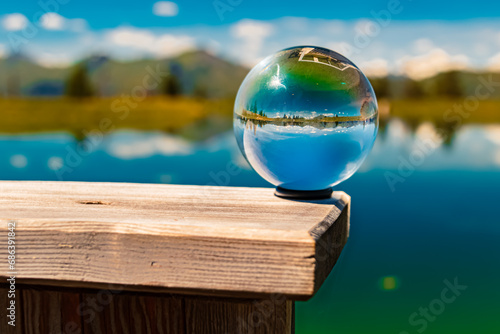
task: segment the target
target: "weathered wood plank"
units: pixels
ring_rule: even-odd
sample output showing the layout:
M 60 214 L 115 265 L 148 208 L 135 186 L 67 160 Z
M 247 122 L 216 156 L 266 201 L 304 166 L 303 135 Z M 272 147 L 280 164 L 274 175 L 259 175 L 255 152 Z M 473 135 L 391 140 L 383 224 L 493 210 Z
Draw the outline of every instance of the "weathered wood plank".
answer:
M 197 333 L 212 334 L 293 334 L 293 302 L 287 300 L 281 295 L 272 295 L 266 300 L 184 296 L 164 294 L 157 295 L 133 293 L 125 291 L 112 292 L 108 290 L 90 290 L 64 289 L 42 286 L 26 286 L 20 285 L 17 290 L 24 295 L 24 308 L 17 313 L 24 315 L 24 332 L 19 329 L 7 329 L 1 333 L 13 333 L 74 334 L 78 333 L 95 334 L 113 333 L 128 334 L 175 334 L 180 333 L 193 334 Z M 0 321 L 0 328 L 5 329 L 4 321 Z M 75 304 L 75 295 L 81 303 Z M 6 289 L 0 290 L 0 297 Z
M 6 317 L 11 312 L 7 310 L 10 304 L 10 298 L 8 298 L 9 288 L 8 284 L 1 284 L 0 287 L 0 333 L 4 334 L 19 334 L 24 333 L 23 328 L 23 322 L 24 318 L 23 309 L 22 296 L 22 292 L 16 289 L 15 304 L 15 326 L 11 326 L 7 323 L 12 320 Z
M 33 288 L 23 290 L 22 294 L 23 298 L 24 332 L 27 334 L 35 334 L 60 333 L 63 326 L 61 319 L 61 293 L 39 289 L 34 289 Z
M 325 223 L 319 225 L 309 232 L 316 238 L 316 253 L 315 257 L 317 264 L 315 270 L 315 283 L 314 292 L 318 291 L 322 284 L 326 279 L 336 263 L 347 241 L 349 233 L 349 228 L 350 206 L 348 206 L 346 210 L 343 210 L 339 216 L 335 216 L 336 221 L 333 225 L 329 223 L 329 218 L 325 219 Z
M 129 290 L 149 291 L 157 289 L 179 293 L 260 298 L 277 293 L 296 299 L 306 299 L 313 295 L 330 271 L 347 239 L 350 197 L 341 192 L 335 192 L 331 199 L 311 202 L 286 200 L 273 196 L 273 189 L 156 185 L 112 183 L 40 182 L 0 182 L 0 235 L 6 235 L 7 220 L 16 220 L 18 282 L 26 283 L 95 288 L 107 287 L 111 284 L 122 285 Z M 0 257 L 6 257 L 6 249 L 0 247 Z M 7 273 L 1 267 L 0 278 Z
M 280 297 L 266 300 L 247 300 L 233 301 L 217 299 L 185 298 L 186 334 L 204 333 L 259 334 L 290 334 L 292 331 L 292 314 L 293 302 L 287 301 L 281 295 Z
M 83 327 L 80 312 L 81 296 L 79 292 L 60 291 L 61 310 L 61 329 L 60 333 L 65 334 L 74 334 L 83 333 Z M 51 305 L 51 307 L 58 307 L 55 305 Z

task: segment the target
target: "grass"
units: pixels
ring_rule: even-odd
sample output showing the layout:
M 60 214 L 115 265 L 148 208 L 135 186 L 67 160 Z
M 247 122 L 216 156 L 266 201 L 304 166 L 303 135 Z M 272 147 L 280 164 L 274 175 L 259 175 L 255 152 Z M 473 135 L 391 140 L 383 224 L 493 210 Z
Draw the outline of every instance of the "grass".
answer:
M 390 116 L 401 118 L 410 125 L 417 124 L 424 122 L 431 122 L 437 125 L 443 125 L 443 123 L 447 123 L 459 125 L 464 124 L 481 124 L 500 123 L 500 100 L 487 100 L 481 101 L 475 105 L 472 103 L 468 103 L 463 99 L 426 99 L 422 100 L 394 100 L 390 102 Z
M 171 133 L 180 133 L 198 123 L 205 124 L 213 119 L 224 120 L 215 123 L 222 127 L 231 128 L 231 122 L 233 101 L 229 99 L 223 100 L 204 100 L 188 98 L 149 97 L 140 102 L 128 104 L 119 98 L 101 98 L 81 100 L 74 100 L 65 98 L 51 99 L 0 99 L 0 132 L 9 134 L 43 132 L 66 131 L 73 133 L 77 138 L 83 138 L 86 133 L 103 128 L 115 129 L 159 130 Z
M 47 99 L 0 99 L 0 133 L 10 134 L 43 132 L 66 131 L 73 133 L 77 138 L 84 138 L 87 133 L 102 128 L 102 121 L 106 119 L 108 130 L 121 129 L 158 130 L 183 135 L 194 138 L 205 137 L 231 128 L 233 103 L 233 99 L 206 100 L 184 97 L 175 98 L 163 97 L 149 97 L 134 105 L 128 105 L 119 98 L 99 98 L 83 100 L 74 100 L 65 98 Z M 415 128 L 423 122 L 431 122 L 439 127 L 455 131 L 460 125 L 473 123 L 478 124 L 500 123 L 500 100 L 483 100 L 476 106 L 470 104 L 468 112 L 463 99 L 426 99 L 424 100 L 406 100 L 380 101 L 382 123 L 390 117 L 398 117 L 407 123 L 411 128 Z M 453 105 L 462 106 L 462 114 Z

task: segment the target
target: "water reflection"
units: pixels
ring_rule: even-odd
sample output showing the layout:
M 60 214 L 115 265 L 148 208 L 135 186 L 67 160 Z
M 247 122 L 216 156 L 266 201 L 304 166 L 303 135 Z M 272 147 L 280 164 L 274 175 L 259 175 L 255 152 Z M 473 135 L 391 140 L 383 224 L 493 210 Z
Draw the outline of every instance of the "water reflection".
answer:
M 171 183 L 206 184 L 213 181 L 209 174 L 224 170 L 228 161 L 235 161 L 241 169 L 241 173 L 231 178 L 226 185 L 264 186 L 269 185 L 251 170 L 239 151 L 231 131 L 200 142 L 190 141 L 181 137 L 158 132 L 118 131 L 105 136 L 95 149 L 79 161 L 74 161 L 70 152 L 76 151 L 79 142 L 71 135 L 63 133 L 27 135 L 0 136 L 0 179 L 24 179 L 57 180 L 56 172 L 69 163 L 76 164 L 72 172 L 64 175 L 64 180 L 87 180 L 145 182 L 157 183 L 166 181 Z M 441 138 L 441 143 L 435 126 L 431 123 L 422 123 L 413 132 L 401 119 L 389 122 L 384 135 L 378 137 L 372 151 L 368 156 L 359 172 L 365 173 L 374 170 L 395 170 L 401 165 L 401 159 L 407 159 L 410 153 L 421 145 L 421 141 L 430 139 L 439 144 L 416 169 L 429 171 L 450 170 L 500 170 L 500 125 L 490 125 L 486 126 L 468 125 L 461 128 L 457 133 L 451 147 L 446 147 Z M 321 129 L 308 125 L 290 128 L 268 124 L 258 128 L 257 133 L 264 139 L 271 135 L 287 137 L 298 131 L 307 131 L 315 136 L 311 139 L 317 145 L 328 145 L 328 140 L 322 139 L 322 134 L 331 131 L 342 132 L 338 140 L 342 140 L 343 136 L 361 136 L 357 129 L 370 124 L 346 127 L 340 126 Z M 289 160 L 286 154 L 282 154 L 283 162 L 277 161 L 278 164 Z M 242 123 L 240 129 L 247 125 Z
M 471 287 L 463 294 L 464 301 L 446 311 L 449 321 L 433 322 L 434 333 L 476 333 L 478 324 L 467 325 L 452 320 L 473 315 L 479 304 L 490 310 L 498 309 L 498 299 L 493 290 L 500 278 L 498 241 L 500 237 L 497 190 L 500 186 L 500 125 L 466 125 L 458 130 L 451 146 L 440 143 L 410 177 L 393 194 L 388 187 L 383 173 L 388 170 L 396 170 L 422 140 L 440 140 L 435 124 L 421 123 L 413 129 L 400 120 L 388 121 L 384 136 L 379 136 L 373 149 L 356 175 L 340 185 L 353 198 L 350 239 L 340 260 L 317 296 L 306 303 L 297 303 L 297 331 L 320 333 L 332 331 L 332 323 L 338 328 L 353 331 L 353 323 L 357 333 L 372 333 L 375 324 L 382 328 L 379 332 L 387 333 L 386 324 L 393 324 L 395 334 L 408 327 L 408 316 L 435 298 L 443 280 L 458 277 L 460 282 Z M 201 141 L 190 141 L 177 136 L 156 132 L 120 131 L 105 136 L 95 150 L 81 160 L 71 173 L 65 174 L 64 180 L 89 181 L 108 181 L 243 186 L 270 186 L 248 166 L 237 147 L 232 131 Z M 72 135 L 61 133 L 28 135 L 0 136 L 0 179 L 15 179 L 57 180 L 56 174 L 67 161 L 69 152 L 76 149 L 78 142 Z M 354 131 L 357 127 L 319 130 L 308 125 L 294 130 L 327 131 Z M 235 162 L 239 168 L 236 174 L 225 173 L 229 161 Z M 272 124 L 256 129 L 259 134 L 274 130 Z M 369 321 L 359 322 L 359 314 L 363 314 Z M 496 322 L 490 321 L 485 326 L 498 327 Z
M 363 115 L 361 116 L 346 117 L 328 116 L 322 115 L 306 118 L 297 113 L 291 116 L 284 114 L 283 117 L 277 117 L 271 118 L 267 117 L 265 113 L 259 115 L 246 111 L 241 115 L 235 115 L 235 122 L 245 125 L 245 128 L 253 129 L 254 133 L 256 133 L 258 127 L 263 127 L 266 125 L 271 125 L 291 128 L 304 127 L 313 127 L 320 130 L 326 129 L 343 128 L 348 128 L 356 126 L 365 126 L 369 124 L 378 124 L 378 118 L 372 114 L 367 117 Z
M 414 167 L 420 170 L 472 170 L 494 170 L 500 168 L 500 125 L 490 125 L 486 126 L 474 125 L 464 126 L 454 134 L 454 139 L 451 145 L 447 143 L 439 128 L 429 122 L 421 124 L 413 130 L 400 120 L 392 120 L 388 125 L 385 134 L 379 137 L 374 146 L 361 171 L 367 171 L 375 169 L 389 169 L 394 170 L 400 168 L 402 163 L 409 157 L 412 152 L 421 151 L 426 142 L 432 141 L 436 146 L 426 153 L 422 163 Z
M 271 184 L 278 185 L 287 189 L 310 190 L 325 189 L 346 180 L 359 168 L 372 146 L 377 132 L 376 118 L 361 120 L 343 121 L 328 121 L 321 115 L 321 119 L 287 118 L 267 120 L 236 117 L 234 126 L 236 138 L 247 159 L 255 170 Z

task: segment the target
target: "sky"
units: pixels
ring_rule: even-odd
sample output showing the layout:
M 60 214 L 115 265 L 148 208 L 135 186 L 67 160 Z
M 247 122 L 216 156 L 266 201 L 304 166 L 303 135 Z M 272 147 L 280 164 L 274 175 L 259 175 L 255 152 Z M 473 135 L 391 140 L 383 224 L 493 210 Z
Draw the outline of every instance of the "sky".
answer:
M 451 69 L 477 69 L 500 70 L 500 3 L 482 0 L 471 2 L 414 0 L 336 1 L 304 1 L 220 0 L 184 1 L 50 0 L 30 1 L 22 0 L 5 2 L 0 5 L 0 58 L 19 51 L 27 55 L 44 67 L 65 67 L 89 55 L 106 54 L 123 61 L 144 58 L 159 58 L 172 57 L 194 49 L 203 49 L 225 59 L 250 67 L 266 56 L 283 48 L 298 45 L 315 45 L 330 48 L 345 55 L 369 75 L 405 74 L 418 80 Z

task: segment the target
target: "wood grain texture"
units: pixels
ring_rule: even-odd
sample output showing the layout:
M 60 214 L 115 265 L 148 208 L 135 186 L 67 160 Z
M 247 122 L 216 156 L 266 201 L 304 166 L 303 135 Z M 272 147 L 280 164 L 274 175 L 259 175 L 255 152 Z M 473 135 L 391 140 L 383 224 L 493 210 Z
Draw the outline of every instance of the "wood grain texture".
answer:
M 335 191 L 331 199 L 311 202 L 286 200 L 273 196 L 273 189 L 258 188 L 209 187 L 112 183 L 45 182 L 0 182 L 0 245 L 6 241 L 7 221 L 16 220 L 17 256 L 17 279 L 20 283 L 97 288 L 107 287 L 111 284 L 130 290 L 147 291 L 167 291 L 179 293 L 260 298 L 276 293 L 295 299 L 308 299 L 313 295 L 329 273 L 347 239 L 350 198 L 344 193 Z M 0 247 L 0 257 L 6 257 L 6 247 Z M 0 276 L 6 276 L 5 268 L 0 268 Z
M 293 302 L 285 300 L 281 295 L 281 298 L 275 298 L 264 300 L 248 300 L 228 302 L 228 300 L 214 299 L 185 298 L 186 334 L 208 333 L 255 334 L 288 334 L 292 332 L 292 307 Z
M 20 334 L 25 333 L 23 330 L 23 324 L 25 316 L 22 311 L 23 307 L 22 296 L 22 291 L 17 290 L 15 300 L 16 309 L 15 320 L 15 326 L 10 326 L 7 322 L 11 320 L 6 316 L 11 313 L 7 309 L 10 304 L 10 300 L 8 297 L 9 285 L 5 284 L 0 284 L 0 334 Z
M 18 306 L 17 316 L 23 315 L 23 330 L 19 327 L 6 329 L 4 318 L 0 322 L 2 334 L 18 333 L 35 334 L 102 334 L 109 333 L 132 334 L 263 334 L 289 334 L 293 332 L 293 302 L 285 300 L 284 296 L 272 295 L 268 300 L 244 299 L 227 299 L 211 297 L 195 297 L 163 294 L 133 293 L 125 291 L 74 289 L 19 285 L 18 290 L 22 292 L 24 303 Z M 6 294 L 7 288 L 0 288 L 0 296 Z M 75 298 L 81 302 L 75 304 Z M 2 301 L 0 308 L 4 306 Z
M 63 327 L 60 306 L 62 301 L 60 292 L 55 292 L 38 289 L 28 289 L 23 291 L 24 332 L 27 334 L 59 333 Z

